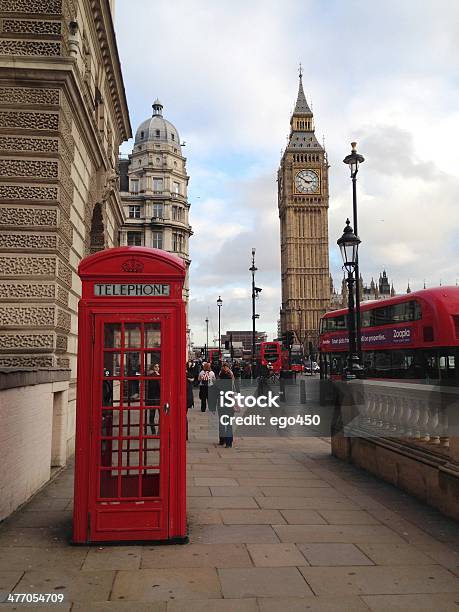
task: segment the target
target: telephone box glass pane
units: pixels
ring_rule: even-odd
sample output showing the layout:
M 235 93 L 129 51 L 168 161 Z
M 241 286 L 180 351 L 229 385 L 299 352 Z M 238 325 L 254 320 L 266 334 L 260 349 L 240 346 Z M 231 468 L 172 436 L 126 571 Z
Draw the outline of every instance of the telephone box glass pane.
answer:
M 118 472 L 115 470 L 102 470 L 100 473 L 100 498 L 118 498 Z
M 121 373 L 121 353 L 117 352 L 104 352 L 104 377 L 119 377 Z
M 121 460 L 122 466 L 137 467 L 140 465 L 139 443 L 138 439 L 126 439 L 122 441 L 122 456 Z
M 102 385 L 102 406 L 119 407 L 120 405 L 122 393 L 122 387 L 123 383 L 119 380 L 103 380 Z
M 121 323 L 105 323 L 104 326 L 104 344 L 105 348 L 121 348 Z
M 159 496 L 160 486 L 160 470 L 157 468 L 150 468 L 142 471 L 141 480 L 141 491 L 143 497 L 154 497 Z
M 152 408 L 145 412 L 149 414 L 146 421 L 143 422 L 145 423 L 144 430 L 144 435 L 148 435 L 159 436 L 160 432 L 160 408 Z
M 141 348 L 141 323 L 125 323 L 125 329 L 124 346 L 127 348 Z
M 128 497 L 139 498 L 139 474 L 138 469 L 130 470 L 132 469 L 123 469 L 121 472 L 121 497 Z
M 119 437 L 120 410 L 112 410 L 102 409 L 101 435 L 103 437 Z
M 129 377 L 139 376 L 141 373 L 140 369 L 141 365 L 140 357 L 140 353 L 136 352 L 126 351 L 124 354 L 124 376 Z
M 159 351 L 153 352 L 144 352 L 144 366 L 145 376 L 151 377 L 152 376 L 161 376 L 161 355 Z
M 129 410 L 123 410 L 123 418 L 122 437 L 133 437 L 140 438 L 140 410 L 131 409 Z
M 117 467 L 119 464 L 118 440 L 108 440 L 106 439 L 101 441 L 101 467 Z
M 160 379 L 150 379 L 145 381 L 145 406 L 160 406 L 161 388 L 161 384 Z
M 160 323 L 146 323 L 144 326 L 144 348 L 160 348 L 161 344 L 161 334 Z
M 139 380 L 125 380 L 124 383 L 124 390 L 123 405 L 127 408 L 132 407 L 136 407 L 140 406 L 141 402 L 141 397 L 143 397 L 143 381 Z

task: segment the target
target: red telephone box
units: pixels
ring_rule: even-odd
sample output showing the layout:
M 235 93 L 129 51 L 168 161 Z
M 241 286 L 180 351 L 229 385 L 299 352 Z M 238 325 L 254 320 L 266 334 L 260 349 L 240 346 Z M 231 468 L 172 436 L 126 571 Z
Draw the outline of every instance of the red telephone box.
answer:
M 84 259 L 79 265 L 79 275 L 82 280 L 82 298 L 79 304 L 79 324 L 74 513 L 73 542 L 78 543 L 117 541 L 184 541 L 186 537 L 186 459 L 185 312 L 182 291 L 185 275 L 185 264 L 178 257 L 161 250 L 138 247 L 122 247 L 102 251 Z

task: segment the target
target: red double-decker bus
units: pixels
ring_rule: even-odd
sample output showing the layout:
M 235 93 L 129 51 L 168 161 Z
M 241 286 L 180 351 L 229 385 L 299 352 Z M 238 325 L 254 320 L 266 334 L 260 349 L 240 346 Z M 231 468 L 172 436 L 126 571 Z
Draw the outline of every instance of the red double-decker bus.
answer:
M 459 385 L 459 287 L 440 287 L 411 293 L 382 300 L 361 303 L 361 344 L 366 378 L 402 379 L 413 381 L 440 381 L 444 384 Z M 321 354 L 321 372 L 326 377 L 336 377 L 342 374 L 346 366 L 348 347 L 348 309 L 343 309 L 326 313 L 321 320 L 319 345 Z
M 281 344 L 278 342 L 274 341 L 272 342 L 261 342 L 260 351 L 260 358 L 262 366 L 267 366 L 269 362 L 272 367 L 274 372 L 278 374 L 281 370 L 283 366 L 283 354 Z

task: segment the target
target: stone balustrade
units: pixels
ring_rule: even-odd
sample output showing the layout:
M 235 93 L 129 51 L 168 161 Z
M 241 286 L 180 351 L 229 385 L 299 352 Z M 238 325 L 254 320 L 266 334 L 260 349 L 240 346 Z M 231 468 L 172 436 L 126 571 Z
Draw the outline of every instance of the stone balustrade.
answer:
M 386 381 L 358 380 L 340 384 L 343 393 L 345 422 L 344 435 L 372 437 L 398 438 L 411 442 L 421 442 L 443 449 L 448 449 L 450 435 L 458 435 L 458 432 L 450 431 L 450 426 L 454 424 L 455 418 L 451 419 L 451 415 L 459 414 L 459 389 L 454 387 Z

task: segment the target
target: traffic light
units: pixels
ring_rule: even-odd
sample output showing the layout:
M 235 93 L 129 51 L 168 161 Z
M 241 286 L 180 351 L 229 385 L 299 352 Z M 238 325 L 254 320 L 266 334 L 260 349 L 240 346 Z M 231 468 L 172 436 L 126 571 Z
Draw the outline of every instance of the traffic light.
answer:
M 289 330 L 282 334 L 282 344 L 283 348 L 290 350 L 292 346 L 294 343 L 294 332 L 291 330 Z
M 229 340 L 225 340 L 224 344 L 225 348 L 225 350 L 229 350 L 230 348 L 230 342 Z

